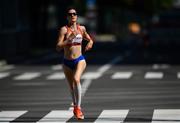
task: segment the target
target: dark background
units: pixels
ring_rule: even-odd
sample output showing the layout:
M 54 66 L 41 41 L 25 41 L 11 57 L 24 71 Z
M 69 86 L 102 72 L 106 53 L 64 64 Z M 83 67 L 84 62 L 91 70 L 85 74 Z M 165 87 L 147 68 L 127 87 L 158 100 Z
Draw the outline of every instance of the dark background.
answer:
M 107 53 L 110 55 L 121 55 L 125 58 L 122 64 L 141 64 L 160 63 L 179 64 L 180 62 L 179 54 L 180 48 L 180 26 L 179 22 L 180 18 L 180 11 L 177 0 L 123 0 L 119 1 L 99 0 L 39 0 L 37 1 L 33 0 L 1 0 L 0 7 L 0 61 L 4 61 L 9 64 L 25 64 L 38 63 L 43 64 L 58 63 L 63 53 L 57 53 L 55 50 L 55 46 L 57 42 L 58 32 L 60 27 L 66 24 L 66 8 L 71 5 L 73 5 L 77 8 L 78 16 L 85 20 L 81 23 L 85 25 L 88 31 L 95 40 L 95 44 L 91 53 L 86 53 L 87 57 L 91 63 L 92 54 L 97 54 L 96 57 L 101 58 L 107 57 Z M 134 23 L 138 24 L 141 30 L 137 33 L 129 30 L 128 26 L 130 23 Z M 96 63 L 92 62 L 92 64 L 99 64 L 98 58 Z

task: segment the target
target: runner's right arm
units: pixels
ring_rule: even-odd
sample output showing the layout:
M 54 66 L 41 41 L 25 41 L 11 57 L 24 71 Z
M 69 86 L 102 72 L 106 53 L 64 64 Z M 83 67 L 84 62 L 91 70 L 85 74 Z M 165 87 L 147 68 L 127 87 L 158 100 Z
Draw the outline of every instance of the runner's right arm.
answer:
M 70 43 L 71 43 L 71 42 L 75 36 L 75 34 L 71 33 L 69 37 L 68 35 L 68 37 L 65 41 L 64 39 L 67 32 L 67 29 L 64 27 L 62 27 L 59 32 L 58 41 L 58 42 L 56 46 L 56 50 L 59 51 L 65 47 L 63 46 L 65 46 Z

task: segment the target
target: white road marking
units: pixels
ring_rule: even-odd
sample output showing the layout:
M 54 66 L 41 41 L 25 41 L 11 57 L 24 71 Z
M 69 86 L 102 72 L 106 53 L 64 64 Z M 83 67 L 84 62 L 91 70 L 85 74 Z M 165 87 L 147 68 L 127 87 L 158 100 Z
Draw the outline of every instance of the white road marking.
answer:
M 54 65 L 50 68 L 53 70 L 62 70 L 62 64 L 56 64 L 58 65 Z
M 129 111 L 130 110 L 103 110 L 103 111 L 95 122 L 96 123 L 122 123 L 126 117 Z
M 132 76 L 132 72 L 115 72 L 117 73 L 113 74 L 111 78 L 114 79 L 128 79 Z
M 92 81 L 93 80 L 87 79 L 83 81 L 85 82 L 82 84 L 82 95 L 83 97 L 86 92 Z
M 180 109 L 158 109 L 154 110 L 152 121 L 152 123 L 180 123 Z
M 14 77 L 14 80 L 30 80 L 38 77 L 42 74 L 39 72 L 26 72 L 28 73 L 24 73 L 18 76 Z
M 170 66 L 171 65 L 165 64 L 155 64 L 151 67 L 154 69 L 168 69 Z
M 111 68 L 113 64 L 115 64 L 121 60 L 122 60 L 122 57 L 117 57 L 113 59 L 113 60 L 99 68 L 98 71 L 99 73 L 103 73 L 110 69 Z
M 52 110 L 51 112 L 47 114 L 47 115 L 37 122 L 38 123 L 66 123 L 66 121 L 68 121 L 73 115 L 72 111 L 66 110 Z
M 12 69 L 16 68 L 15 67 L 14 65 L 4 65 L 6 66 L 1 66 L 0 69 L 0 71 L 4 71 Z
M 47 77 L 48 80 L 60 80 L 65 79 L 65 76 L 63 72 L 57 72 L 55 73 L 54 73 L 48 76 Z
M 98 72 L 87 72 L 83 74 L 82 79 L 96 79 L 102 76 L 102 74 Z
M 1 122 L 5 123 L 9 123 L 9 122 L 14 120 L 20 116 L 26 113 L 28 111 L 1 111 L 0 114 L 0 122 L 3 123 Z
M 177 73 L 177 78 L 180 79 L 180 72 Z
M 162 79 L 163 77 L 163 73 L 161 72 L 147 72 L 145 75 L 145 79 Z
M 150 123 L 180 123 L 180 109 L 155 109 L 153 113 L 152 120 L 152 122 Z M 97 118 L 94 123 L 123 123 L 128 114 L 129 110 L 127 109 L 122 110 L 120 109 L 115 109 L 113 110 L 103 110 L 99 116 Z M 35 123 L 66 123 L 69 119 L 73 117 L 73 113 L 72 110 L 52 110 L 37 122 Z M 25 111 L 0 111 L 0 122 L 3 123 L 9 123 L 14 120 L 20 117 L 24 114 L 28 112 L 28 111 L 23 110 Z M 25 122 L 27 121 L 23 121 L 21 122 Z
M 85 93 L 88 89 L 88 87 L 91 85 L 92 79 L 93 74 L 96 79 L 100 77 L 101 75 L 102 77 L 102 74 L 112 67 L 112 65 L 120 61 L 121 59 L 121 57 L 117 57 L 111 61 L 107 64 L 104 65 L 97 70 L 98 71 L 93 73 L 95 74 L 91 73 L 92 74 L 88 73 L 83 76 L 85 76 L 90 80 L 84 80 L 84 82 L 82 84 L 82 93 L 84 97 Z
M 4 78 L 10 75 L 10 73 L 8 72 L 3 72 L 1 73 L 0 74 L 0 79 Z

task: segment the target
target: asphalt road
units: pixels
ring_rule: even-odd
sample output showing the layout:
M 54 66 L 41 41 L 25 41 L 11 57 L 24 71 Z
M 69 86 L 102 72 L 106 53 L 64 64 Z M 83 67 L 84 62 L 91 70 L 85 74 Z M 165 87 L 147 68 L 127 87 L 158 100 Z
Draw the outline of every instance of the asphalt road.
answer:
M 85 114 L 85 119 L 82 121 L 78 121 L 73 118 L 71 105 L 71 100 L 67 83 L 64 77 L 61 65 L 29 65 L 21 66 L 23 65 L 4 66 L 0 68 L 0 122 L 4 123 L 13 122 L 17 122 L 46 123 L 81 122 L 111 123 L 118 123 L 122 122 L 126 123 L 130 122 L 137 123 L 180 123 L 180 66 L 164 65 L 153 64 L 151 65 L 120 65 L 121 57 L 112 57 L 105 64 L 93 65 L 88 65 L 86 70 L 81 80 L 83 89 L 82 92 L 83 96 L 82 101 L 82 107 Z

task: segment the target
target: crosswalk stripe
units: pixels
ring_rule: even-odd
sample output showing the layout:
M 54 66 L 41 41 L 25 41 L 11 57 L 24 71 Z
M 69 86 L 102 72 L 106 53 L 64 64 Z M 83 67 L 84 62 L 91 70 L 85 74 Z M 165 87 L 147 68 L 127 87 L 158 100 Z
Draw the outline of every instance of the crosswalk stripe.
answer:
M 58 80 L 65 79 L 65 76 L 63 72 L 57 72 L 52 74 L 48 76 L 47 75 L 47 80 Z
M 167 69 L 171 66 L 168 64 L 155 64 L 151 67 L 154 69 Z
M 87 72 L 83 74 L 82 79 L 96 79 L 100 77 L 101 77 L 102 74 L 99 72 Z
M 150 123 L 179 123 L 180 121 L 180 109 L 155 109 L 153 113 L 152 120 L 152 122 Z M 103 110 L 94 123 L 119 123 L 124 121 L 127 116 L 129 112 L 129 110 Z M 66 123 L 69 119 L 73 117 L 73 113 L 72 110 L 53 110 L 50 112 L 41 119 L 35 123 Z M 15 119 L 20 118 L 22 118 L 20 117 L 29 111 L 0 111 L 0 122 L 3 123 L 8 123 L 12 121 L 15 121 Z M 25 122 L 27 121 L 22 121 Z
M 18 117 L 26 113 L 28 111 L 1 111 L 0 114 L 0 122 L 7 123 L 10 121 L 12 121 Z
M 162 79 L 163 77 L 163 73 L 161 72 L 147 72 L 145 75 L 145 79 Z
M 110 77 L 113 79 L 128 79 L 132 76 L 132 72 L 117 72 Z
M 152 123 L 180 123 L 180 109 L 158 109 L 154 110 L 152 121 Z
M 37 122 L 38 123 L 45 123 L 43 122 L 48 123 L 66 123 L 66 121 L 68 121 L 73 115 L 72 111 L 68 110 L 52 110 L 51 112 L 47 114 L 47 115 Z
M 13 65 L 7 65 L 0 67 L 0 71 L 5 71 L 10 70 L 15 68 L 15 66 Z
M 62 69 L 62 65 L 60 64 L 56 64 L 58 65 L 54 65 L 50 68 L 53 70 L 61 70 Z
M 27 72 L 25 73 L 24 73 L 15 77 L 14 76 L 14 80 L 30 80 L 38 77 L 42 74 L 39 72 Z
M 95 122 L 96 123 L 103 123 L 101 122 L 106 123 L 118 123 L 123 122 L 127 115 L 129 111 L 130 110 L 103 110 L 103 111 Z
M 180 79 L 180 72 L 177 73 L 177 78 Z
M 4 73 L 0 73 L 0 79 L 4 78 L 10 75 L 10 73 L 8 72 L 2 72 Z
M 34 79 L 42 75 L 44 73 L 38 72 L 26 72 L 24 73 L 23 73 L 14 77 L 13 80 L 29 80 Z M 130 79 L 132 77 L 133 73 L 134 72 L 115 72 L 111 77 L 111 79 Z M 144 78 L 147 79 L 162 79 L 164 76 L 163 72 L 146 72 Z M 49 80 L 61 80 L 65 79 L 65 76 L 63 72 L 55 72 L 55 73 L 48 75 L 47 75 L 46 79 Z M 97 72 L 87 72 L 83 74 L 82 79 L 97 79 L 101 77 L 102 75 L 101 73 Z M 0 72 L 0 79 L 6 78 L 7 77 L 11 75 L 13 75 L 9 72 Z M 180 79 L 180 72 L 177 72 L 176 75 L 177 76 L 176 79 Z

